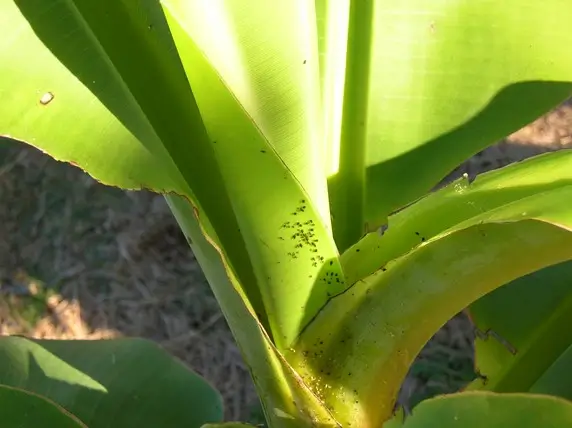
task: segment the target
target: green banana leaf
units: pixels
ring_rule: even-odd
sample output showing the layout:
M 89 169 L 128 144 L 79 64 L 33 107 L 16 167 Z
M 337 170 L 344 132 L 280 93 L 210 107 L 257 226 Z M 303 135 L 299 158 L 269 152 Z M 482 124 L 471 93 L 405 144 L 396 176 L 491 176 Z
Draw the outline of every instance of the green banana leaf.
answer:
M 220 168 L 251 259 L 268 316 L 273 339 L 280 350 L 287 349 L 300 331 L 326 302 L 328 297 L 345 289 L 345 281 L 328 282 L 329 272 L 336 272 L 342 279 L 337 250 L 329 230 L 326 181 L 319 169 L 312 169 L 320 159 L 320 149 L 309 143 L 317 140 L 316 129 L 311 127 L 313 110 L 319 106 L 310 91 L 304 91 L 311 82 L 300 59 L 299 71 L 278 67 L 300 54 L 299 50 L 314 38 L 310 20 L 295 32 L 287 31 L 285 26 L 304 8 L 301 3 L 282 2 L 278 5 L 266 2 L 241 3 L 228 1 L 222 9 L 204 9 L 204 2 L 165 1 L 167 18 L 204 121 L 210 135 Z M 206 13 L 212 21 L 212 28 L 201 24 Z M 272 30 L 277 31 L 282 37 L 261 37 Z M 283 111 L 292 111 L 292 117 L 284 123 Z M 233 18 L 233 28 L 227 28 L 229 16 Z M 264 73 L 271 65 L 276 73 Z M 268 57 L 278 64 L 268 64 Z M 235 71 L 244 68 L 245 75 Z
M 416 407 L 413 415 L 404 421 L 403 428 L 504 428 L 511 427 L 534 428 L 562 428 L 572 425 L 572 404 L 562 399 L 547 396 L 528 394 L 499 394 L 480 392 L 463 393 L 443 396 L 424 401 Z
M 378 225 L 388 212 L 418 197 L 467 156 L 528 121 L 565 97 L 571 88 L 566 84 L 527 84 L 484 111 L 485 105 L 508 84 L 536 81 L 565 81 L 569 57 L 559 54 L 567 33 L 556 43 L 546 43 L 564 15 L 565 2 L 553 0 L 531 38 L 520 25 L 539 16 L 535 7 L 519 8 L 508 2 L 488 2 L 485 8 L 461 1 L 452 11 L 447 3 L 410 1 L 404 6 L 393 1 L 356 3 L 334 8 L 331 2 L 306 3 L 223 2 L 216 8 L 203 8 L 203 2 L 164 1 L 167 18 L 187 75 L 185 76 L 156 1 L 146 0 L 141 9 L 128 2 L 92 3 L 83 0 L 42 8 L 39 0 L 19 0 L 3 5 L 3 27 L 14 29 L 2 45 L 3 55 L 18 58 L 13 67 L 7 67 L 3 96 L 7 101 L 1 126 L 12 137 L 29 142 L 63 160 L 77 163 L 103 182 L 129 188 L 145 188 L 187 195 L 198 209 L 212 239 L 219 241 L 256 312 L 280 349 L 285 349 L 331 296 L 347 286 L 342 281 L 331 283 L 319 268 L 326 261 L 340 274 L 330 233 L 326 182 L 329 178 L 332 214 L 343 227 L 333 228 L 340 248 L 348 248 L 370 225 Z M 428 149 L 441 160 L 437 165 L 419 161 Z M 510 15 L 500 34 L 484 30 Z M 326 97 L 333 97 L 337 114 L 322 107 Z M 525 65 L 518 56 L 524 46 L 531 55 Z M 481 63 L 486 77 L 470 79 Z M 460 126 L 481 111 L 471 128 Z M 85 138 L 84 126 L 98 130 Z M 70 30 L 75 34 L 73 45 L 66 42 Z M 20 78 L 22 69 L 28 70 L 26 82 Z M 516 102 L 524 95 L 535 102 Z M 396 37 L 417 43 L 395 43 Z M 406 170 L 416 170 L 416 176 L 402 174 Z M 316 124 L 324 122 L 324 137 Z M 82 138 L 81 150 L 72 144 Z M 280 194 L 280 203 L 268 196 Z M 345 74 L 343 64 L 352 65 Z M 74 122 L 72 131 L 64 124 Z
M 156 1 L 124 2 L 56 1 L 47 6 L 45 2 L 34 0 L 4 2 L 1 7 L 0 23 L 11 36 L 0 41 L 0 56 L 11 59 L 3 62 L 0 90 L 3 100 L 0 128 L 7 136 L 30 143 L 56 158 L 79 166 L 103 183 L 129 189 L 151 189 L 162 193 L 183 195 L 192 201 L 197 211 L 202 213 L 201 221 L 212 239 L 225 249 L 233 269 L 247 288 L 246 292 L 263 323 L 267 322 L 256 279 L 218 169 L 214 153 L 170 35 L 161 7 Z M 69 34 L 73 34 L 74 43 L 69 43 Z M 27 79 L 20 79 L 24 69 Z
M 78 0 L 71 9 L 68 2 L 56 2 L 48 8 L 34 0 L 7 2 L 2 7 L 2 26 L 14 35 L 0 44 L 1 55 L 18 58 L 13 67 L 6 67 L 0 90 L 4 100 L 0 128 L 10 137 L 30 143 L 59 159 L 78 164 L 103 183 L 128 188 L 147 188 L 161 192 L 182 195 L 191 201 L 209 238 L 221 249 L 261 322 L 280 349 L 289 346 L 299 332 L 331 295 L 345 288 L 342 282 L 325 287 L 326 273 L 322 266 L 329 259 L 328 270 L 342 272 L 337 261 L 337 251 L 328 228 L 326 177 L 317 171 L 305 152 L 312 150 L 314 159 L 320 159 L 319 150 L 307 143 L 316 140 L 309 109 L 301 108 L 301 120 L 308 123 L 304 132 L 291 120 L 277 133 L 287 141 L 294 132 L 307 146 L 303 151 L 292 146 L 291 157 L 303 164 L 296 169 L 283 152 L 280 158 L 265 133 L 251 119 L 255 111 L 244 112 L 234 93 L 227 90 L 211 63 L 199 57 L 213 40 L 200 40 L 200 47 L 191 39 L 185 13 L 193 3 L 187 3 L 181 12 L 168 2 L 167 15 L 171 28 L 170 32 L 157 2 L 148 0 L 141 9 L 135 3 L 110 1 L 94 3 Z M 291 32 L 276 47 L 300 48 L 299 32 Z M 168 36 L 172 32 L 189 75 L 185 76 L 183 67 Z M 294 16 L 300 5 L 284 2 L 284 10 Z M 301 184 L 303 169 L 318 181 L 311 185 L 306 181 Z M 186 80 L 207 79 L 203 84 L 195 81 L 194 96 Z M 259 107 L 254 96 L 250 102 L 269 115 L 271 109 Z M 290 91 L 293 101 L 305 89 L 299 88 L 297 93 Z M 274 21 L 282 21 L 284 17 L 273 12 Z M 314 36 L 308 21 L 308 40 Z M 74 33 L 74 43 L 69 43 L 67 35 Z M 22 70 L 27 70 L 27 79 L 21 80 Z M 231 39 L 237 47 L 240 39 Z
M 230 328 L 245 360 L 250 367 L 253 380 L 257 388 L 265 416 L 269 426 L 297 428 L 302 423 L 310 423 L 317 420 L 327 425 L 335 423 L 333 417 L 323 406 L 277 349 L 268 336 L 242 293 L 237 280 L 225 264 L 225 260 L 218 251 L 217 247 L 207 240 L 196 217 L 192 215 L 192 206 L 184 198 L 176 196 L 167 196 L 167 201 L 182 229 L 188 239 L 194 254 L 201 266 L 209 283 L 218 285 L 212 289 L 222 308 L 227 310 L 225 314 Z
M 45 427 L 72 428 L 86 428 L 87 426 L 67 412 L 43 397 L 20 389 L 9 387 L 5 385 L 0 385 L 0 402 L 3 404 L 0 407 L 0 417 L 2 421 L 2 426 L 6 428 L 35 428 L 40 426 Z
M 442 232 L 478 215 L 523 198 L 568 185 L 572 185 L 572 150 L 567 149 L 534 157 L 478 176 L 470 184 L 467 177 L 463 177 L 436 192 L 430 193 L 416 203 L 390 217 L 388 223 L 388 228 L 381 237 L 379 233 L 370 233 L 342 254 L 341 261 L 348 283 L 352 284 L 374 272 L 392 260 L 403 255 Z
M 338 257 L 338 250 L 358 253 L 363 242 L 351 247 L 361 235 L 383 224 L 388 214 L 421 196 L 461 161 L 563 100 L 572 90 L 571 58 L 565 54 L 572 37 L 566 29 L 571 5 L 563 0 L 521 6 L 521 2 L 424 1 L 344 2 L 321 0 L 314 2 L 221 1 L 212 6 L 198 0 L 88 1 L 11 0 L 0 5 L 0 24 L 8 35 L 0 41 L 0 133 L 43 149 L 57 159 L 78 165 L 103 183 L 131 189 L 145 188 L 164 193 L 195 250 L 203 254 L 201 263 L 261 390 L 266 416 L 286 424 L 280 415 L 325 421 L 357 417 L 375 421 L 385 420 L 405 369 L 429 335 L 455 311 L 503 283 L 541 267 L 570 258 L 568 233 L 559 227 L 565 208 L 555 197 L 569 197 L 565 182 L 549 189 L 542 177 L 532 181 L 529 194 L 507 194 L 478 213 L 465 211 L 443 223 L 430 236 L 412 235 L 396 250 L 394 263 L 373 252 L 355 261 Z M 527 265 L 501 271 L 498 258 L 530 257 L 532 247 L 543 253 Z M 327 409 L 340 387 L 348 397 L 342 409 Z M 327 365 L 337 348 L 341 356 L 330 373 Z M 392 325 L 400 311 L 410 317 Z M 487 281 L 477 281 L 477 268 L 482 269 Z M 323 380 L 311 380 L 324 365 Z M 464 193 L 467 185 L 458 183 L 457 193 Z M 359 345 L 360 357 L 349 361 Z M 437 295 L 446 299 L 431 306 Z M 415 211 L 402 210 L 403 219 Z
M 400 386 L 412 362 L 423 346 L 447 320 L 485 294 L 510 281 L 544 267 L 572 259 L 572 205 L 561 203 L 572 199 L 572 185 L 564 185 L 531 196 L 519 197 L 477 215 L 472 214 L 464 221 L 419 244 L 410 251 L 387 263 L 382 263 L 375 273 L 354 283 L 347 291 L 331 299 L 309 327 L 303 332 L 288 359 L 326 405 L 334 407 L 336 416 L 343 421 L 350 418 L 362 425 L 377 425 L 390 417 Z M 448 189 L 435 193 L 435 201 L 448 194 Z M 439 210 L 441 216 L 448 216 L 448 210 Z M 462 190 L 470 194 L 474 189 L 466 187 Z M 377 237 L 383 246 L 385 237 Z
M 564 398 L 568 400 L 572 400 L 572 345 L 570 345 L 550 367 L 545 371 L 529 390 L 531 393 L 552 395 Z
M 35 400 L 37 406 L 44 405 L 46 399 L 60 406 L 91 428 L 112 426 L 125 427 L 199 427 L 205 423 L 222 421 L 222 401 L 219 394 L 202 378 L 188 369 L 153 342 L 141 339 L 120 339 L 93 341 L 34 340 L 16 336 L 0 338 L 0 385 L 10 386 L 43 397 L 43 401 Z M 13 397 L 20 400 L 20 409 L 29 397 Z M 59 426 L 45 423 L 33 426 Z M 68 422 L 68 426 L 77 426 L 77 422 Z M 39 416 L 30 411 L 30 418 Z M 3 402 L 2 410 L 10 407 Z
M 469 389 L 480 389 L 498 392 L 526 392 L 530 390 L 556 362 L 569 348 L 572 343 L 572 278 L 572 262 L 566 262 L 525 276 L 485 296 L 473 304 L 470 309 L 471 317 L 476 327 L 483 334 L 475 340 L 476 368 L 481 377 L 475 380 Z M 563 381 L 566 371 L 565 366 L 555 372 L 552 377 L 559 372 L 562 388 L 568 383 Z M 570 391 L 564 398 L 571 399 Z
M 325 131 L 328 145 L 329 181 L 334 230 L 339 247 L 343 251 L 356 242 L 360 231 L 373 230 L 385 222 L 387 215 L 422 196 L 450 172 L 470 156 L 533 120 L 572 93 L 572 58 L 567 54 L 572 38 L 566 29 L 572 8 L 568 0 L 528 1 L 525 6 L 521 0 L 485 1 L 368 0 L 357 1 L 317 0 L 318 25 Z

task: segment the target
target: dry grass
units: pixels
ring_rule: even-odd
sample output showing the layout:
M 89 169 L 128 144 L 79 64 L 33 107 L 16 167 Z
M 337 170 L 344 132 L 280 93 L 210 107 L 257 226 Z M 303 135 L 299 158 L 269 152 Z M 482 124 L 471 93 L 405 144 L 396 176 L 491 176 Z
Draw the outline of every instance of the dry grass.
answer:
M 122 335 L 144 337 L 156 341 L 182 359 L 216 385 L 226 399 L 228 418 L 246 417 L 245 411 L 256 399 L 250 378 L 215 300 L 184 238 L 161 196 L 143 192 L 125 192 L 101 186 L 75 168 L 54 161 L 28 147 L 14 146 L 3 150 L 0 155 L 3 160 L 0 177 L 0 334 L 22 334 L 48 338 L 89 338 L 114 337 Z
M 156 341 L 183 360 L 217 386 L 225 398 L 228 419 L 248 418 L 249 408 L 256 400 L 251 381 L 223 318 L 199 268 L 184 239 L 161 197 L 144 192 L 125 192 L 101 186 L 73 167 L 55 162 L 29 147 L 1 144 L 0 150 L 0 333 L 63 338 L 98 338 L 124 335 L 145 337 Z M 402 391 L 402 399 L 408 403 L 419 397 L 461 386 L 466 380 L 462 372 L 472 362 L 472 344 L 470 323 L 460 314 L 440 331 L 425 349 Z M 478 155 L 451 175 L 491 169 L 539 152 L 572 145 L 572 107 L 563 107 L 511 136 L 506 141 Z

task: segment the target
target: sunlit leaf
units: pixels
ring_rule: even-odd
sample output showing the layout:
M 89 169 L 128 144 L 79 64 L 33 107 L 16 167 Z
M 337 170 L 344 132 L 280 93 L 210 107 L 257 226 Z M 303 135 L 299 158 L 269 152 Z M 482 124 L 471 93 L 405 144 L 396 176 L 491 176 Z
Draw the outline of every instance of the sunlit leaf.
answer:
M 334 413 L 338 419 L 357 417 L 359 423 L 375 425 L 390 417 L 401 384 L 412 362 L 423 346 L 442 325 L 465 307 L 492 290 L 517 278 L 547 266 L 572 259 L 572 205 L 559 202 L 572 199 L 572 184 L 559 187 L 511 202 L 466 220 L 415 247 L 409 252 L 383 265 L 373 274 L 358 281 L 344 293 L 333 298 L 304 332 L 289 359 L 326 403 L 336 409 Z

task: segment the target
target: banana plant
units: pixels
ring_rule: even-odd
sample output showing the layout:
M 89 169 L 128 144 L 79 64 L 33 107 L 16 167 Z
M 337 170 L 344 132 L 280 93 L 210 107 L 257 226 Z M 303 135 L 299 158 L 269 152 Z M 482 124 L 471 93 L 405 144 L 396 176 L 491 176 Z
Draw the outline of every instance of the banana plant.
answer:
M 473 390 L 422 402 L 406 420 L 400 410 L 394 413 L 399 388 L 417 354 L 438 328 L 459 311 L 513 280 L 572 260 L 572 152 L 549 153 L 475 178 L 463 177 L 437 192 L 427 193 L 457 165 L 565 100 L 572 92 L 572 36 L 568 30 L 572 5 L 566 0 L 522 1 L 326 0 L 210 0 L 6 0 L 0 6 L 0 26 L 5 34 L 0 41 L 0 134 L 38 148 L 58 160 L 76 165 L 101 183 L 126 189 L 148 189 L 164 195 L 212 288 L 254 380 L 268 424 L 273 427 L 427 427 L 566 426 L 572 423 L 572 408 L 556 379 L 570 367 L 570 334 L 567 329 L 527 382 L 516 382 L 525 365 L 493 350 L 477 349 L 489 362 L 482 367 L 492 385 L 471 384 Z M 60 385 L 26 380 L 26 369 L 16 384 L 9 370 L 0 369 L 0 394 L 56 419 L 69 416 L 68 426 L 108 427 L 114 406 L 138 387 L 100 396 L 101 412 L 76 404 L 91 384 L 79 381 L 73 390 Z M 510 327 L 510 317 L 493 318 L 500 306 L 486 301 L 472 313 L 486 343 L 507 344 L 496 325 L 532 348 L 551 342 L 536 332 L 548 331 L 550 311 L 540 309 L 526 331 Z M 82 374 L 86 360 L 102 369 L 111 363 L 101 353 L 84 352 L 85 344 L 5 342 L 6 356 L 25 358 L 12 349 L 40 345 L 35 362 L 50 357 Z M 160 426 L 215 426 L 222 421 L 215 393 L 193 393 L 206 385 L 189 374 L 187 382 L 194 423 L 182 412 Z M 569 288 L 546 289 L 537 280 L 527 293 L 566 296 L 552 302 L 564 318 Z M 510 302 L 516 317 L 525 314 L 513 286 L 504 300 Z M 131 386 L 138 376 L 127 374 L 122 381 Z M 158 426 L 142 417 L 135 426 Z M 0 405 L 0 415 L 14 410 Z

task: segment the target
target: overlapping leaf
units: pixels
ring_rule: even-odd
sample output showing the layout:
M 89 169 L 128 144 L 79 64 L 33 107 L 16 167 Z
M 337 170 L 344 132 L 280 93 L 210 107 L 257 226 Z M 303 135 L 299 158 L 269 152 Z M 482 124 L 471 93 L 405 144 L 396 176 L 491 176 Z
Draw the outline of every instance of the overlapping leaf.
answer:
M 158 3 L 151 0 L 139 3 L 125 2 L 54 1 L 49 5 L 33 0 L 10 1 L 2 6 L 2 25 L 11 35 L 0 42 L 0 54 L 12 60 L 3 62 L 0 90 L 3 100 L 0 123 L 1 132 L 32 144 L 57 158 L 80 166 L 102 182 L 126 188 L 148 188 L 160 192 L 181 194 L 193 203 L 170 197 L 181 224 L 199 222 L 191 235 L 196 251 L 206 253 L 201 262 L 236 336 L 240 338 L 247 362 L 256 368 L 255 382 L 265 387 L 262 398 L 271 414 L 296 414 L 286 382 L 297 383 L 291 372 L 287 381 L 278 381 L 283 368 L 272 350 L 268 334 L 282 347 L 286 346 L 326 300 L 330 291 L 342 289 L 344 283 L 327 284 L 326 273 L 340 267 L 328 262 L 329 271 L 319 271 L 329 258 L 337 259 L 337 252 L 328 231 L 325 176 L 311 166 L 312 159 L 320 159 L 319 151 L 310 155 L 293 144 L 289 154 L 288 144 L 305 139 L 315 140 L 312 116 L 317 114 L 317 98 L 298 88 L 291 98 L 289 90 L 275 110 L 270 109 L 261 87 L 265 81 L 249 82 L 257 95 L 236 100 L 235 95 L 245 95 L 236 88 L 231 92 L 219 79 L 220 75 L 203 56 L 199 62 L 200 50 L 184 28 L 186 16 L 169 16 L 180 50 L 189 55 L 185 60 L 197 59 L 198 77 L 191 66 L 189 77 L 215 83 L 215 87 L 198 88 L 202 113 L 208 123 L 206 130 Z M 281 44 L 293 47 L 279 58 L 277 72 L 285 73 L 279 66 L 308 47 L 301 40 L 313 39 L 313 34 L 289 32 Z M 295 65 L 302 67 L 291 83 L 309 89 L 316 88 L 301 56 Z M 286 3 L 283 9 L 271 11 L 275 23 L 283 19 L 285 10 L 292 19 L 309 6 Z M 282 115 L 282 106 L 298 99 L 289 116 Z M 231 29 L 230 37 L 248 37 L 246 26 L 241 31 Z M 221 163 L 226 169 L 228 183 L 221 183 Z M 252 33 L 251 39 L 262 43 L 268 38 Z M 217 144 L 225 145 L 230 151 L 219 154 Z M 272 309 L 272 320 L 267 318 L 267 307 Z M 245 185 L 252 186 L 242 199 Z M 304 388 L 296 394 L 299 404 Z M 304 144 L 305 149 L 316 150 L 315 146 Z M 210 95 L 222 104 L 209 102 Z M 239 226 L 243 231 L 247 244 L 239 233 Z M 320 405 L 309 413 L 320 413 Z M 198 249 L 212 244 L 212 250 Z M 290 164 L 286 166 L 276 152 Z M 291 116 L 300 118 L 291 124 Z
M 312 74 L 315 21 L 310 3 L 282 2 L 277 4 L 260 1 L 246 3 L 227 1 L 206 5 L 201 1 L 170 1 L 164 1 L 168 20 L 206 127 L 212 140 L 218 163 L 252 261 L 269 319 L 274 341 L 280 349 L 286 349 L 329 297 L 345 287 L 336 249 L 329 228 L 326 182 L 321 166 L 320 130 L 314 126 L 319 108 L 317 77 Z M 328 279 L 335 273 L 339 281 Z M 295 22 L 297 31 L 290 31 Z
M 8 34 L 0 42 L 2 62 L 0 132 L 39 147 L 58 159 L 75 163 L 106 184 L 179 194 L 188 200 L 168 197 L 180 223 L 188 233 L 248 363 L 255 365 L 266 414 L 332 422 L 332 417 L 320 401 L 331 407 L 341 423 L 377 424 L 387 417 L 402 377 L 416 353 L 439 325 L 469 302 L 519 275 L 570 258 L 570 210 L 557 198 L 571 198 L 568 154 L 544 160 L 565 173 L 564 181 L 553 183 L 538 176 L 524 179 L 508 174 L 470 188 L 464 182 L 399 214 L 384 241 L 373 235 L 351 248 L 362 233 L 384 224 L 387 214 L 422 195 L 462 160 L 531 120 L 569 94 L 572 80 L 566 0 L 523 5 L 517 1 L 382 1 L 253 2 L 163 0 L 165 18 L 157 1 L 13 0 L 0 6 L 0 24 Z M 281 355 L 303 332 L 288 358 L 303 375 L 300 379 Z M 342 271 L 330 224 L 331 207 L 335 239 L 344 254 Z M 545 173 L 548 168 L 539 161 L 522 170 Z M 375 247 L 364 259 L 351 256 Z
M 201 219 L 213 240 L 224 239 L 224 248 L 231 256 L 233 267 L 248 289 L 247 294 L 265 323 L 265 315 L 250 262 L 219 173 L 213 151 L 173 44 L 160 6 L 156 1 L 148 0 L 140 3 L 124 2 L 55 1 L 48 4 L 38 0 L 19 0 L 2 3 L 0 23 L 10 36 L 0 41 L 0 53 L 6 60 L 2 62 L 0 132 L 16 139 L 26 141 L 56 158 L 79 166 L 104 183 L 130 189 L 146 188 L 165 193 L 172 192 L 187 196 L 203 214 Z
M 249 365 L 254 382 L 257 387 L 266 418 L 270 426 L 289 428 L 299 427 L 300 423 L 317 422 L 327 425 L 336 424 L 330 412 L 320 403 L 270 341 L 267 333 L 255 315 L 253 309 L 243 297 L 237 280 L 224 265 L 225 259 L 218 253 L 220 249 L 207 240 L 196 218 L 191 215 L 192 208 L 189 203 L 180 197 L 168 196 L 167 200 L 184 233 L 189 239 L 192 248 L 209 282 L 219 284 L 213 291 L 222 308 L 227 308 L 225 315 L 242 354 Z
M 383 262 L 375 273 L 354 283 L 345 293 L 333 298 L 301 336 L 291 360 L 326 403 L 335 407 L 334 416 L 343 421 L 351 415 L 364 425 L 375 425 L 387 418 L 391 411 L 401 383 L 416 355 L 439 327 L 465 307 L 488 292 L 514 279 L 549 265 L 572 259 L 572 207 L 560 201 L 572 200 L 572 185 L 563 185 L 521 198 L 514 192 L 512 201 L 501 202 L 494 208 L 456 224 L 388 263 Z M 448 194 L 446 189 L 434 195 L 435 200 Z M 434 211 L 446 217 L 448 209 Z M 365 253 L 363 259 L 373 256 Z
M 572 6 L 567 0 L 551 0 L 547 2 L 495 1 L 438 1 L 413 0 L 355 1 L 319 0 L 318 5 L 323 92 L 325 133 L 332 148 L 327 158 L 334 230 L 341 251 L 355 243 L 366 228 L 372 230 L 384 223 L 389 213 L 422 196 L 465 159 L 531 121 L 566 98 L 572 91 L 572 59 L 566 53 L 572 41 L 572 37 L 566 29 Z
M 475 346 L 476 358 L 476 367 L 481 376 L 468 389 L 480 389 L 498 392 L 526 392 L 532 389 L 536 392 L 558 394 L 563 393 L 564 398 L 571 399 L 569 383 L 564 380 L 569 370 L 567 354 L 572 342 L 572 262 L 568 262 L 553 266 L 523 277 L 487 295 L 473 304 L 470 309 L 471 316 L 481 334 L 476 340 Z
M 540 377 L 529 390 L 532 393 L 553 395 L 564 398 L 568 400 L 572 400 L 572 345 L 569 346 Z
M 479 176 L 470 184 L 466 178 L 462 178 L 441 189 L 426 196 L 404 210 L 390 217 L 387 230 L 382 235 L 378 232 L 369 234 L 341 255 L 344 271 L 350 284 L 371 274 L 392 260 L 406 253 L 442 232 L 458 224 L 488 211 L 529 196 L 572 184 L 572 150 L 563 151 L 538 156 Z
M 0 88 L 4 99 L 1 129 L 13 138 L 25 140 L 61 159 L 77 164 L 105 183 L 128 188 L 139 187 L 185 195 L 193 202 L 210 238 L 219 243 L 256 313 L 280 348 L 286 347 L 331 295 L 344 287 L 343 281 L 328 283 L 326 273 L 340 270 L 330 230 L 325 175 L 322 168 L 320 141 L 318 76 L 310 65 L 317 49 L 312 5 L 285 2 L 279 8 L 260 1 L 249 7 L 230 2 L 203 9 L 203 2 L 165 2 L 178 53 L 170 40 L 167 25 L 156 1 L 148 0 L 139 6 L 130 2 L 57 1 L 48 7 L 34 0 L 8 2 L 2 17 L 13 36 L 2 42 L 2 55 L 18 58 L 8 70 Z M 267 38 L 267 32 L 281 28 L 279 37 Z M 305 24 L 300 30 L 290 31 L 299 20 Z M 68 43 L 68 34 L 75 34 L 74 43 Z M 187 76 L 176 54 L 181 54 Z

